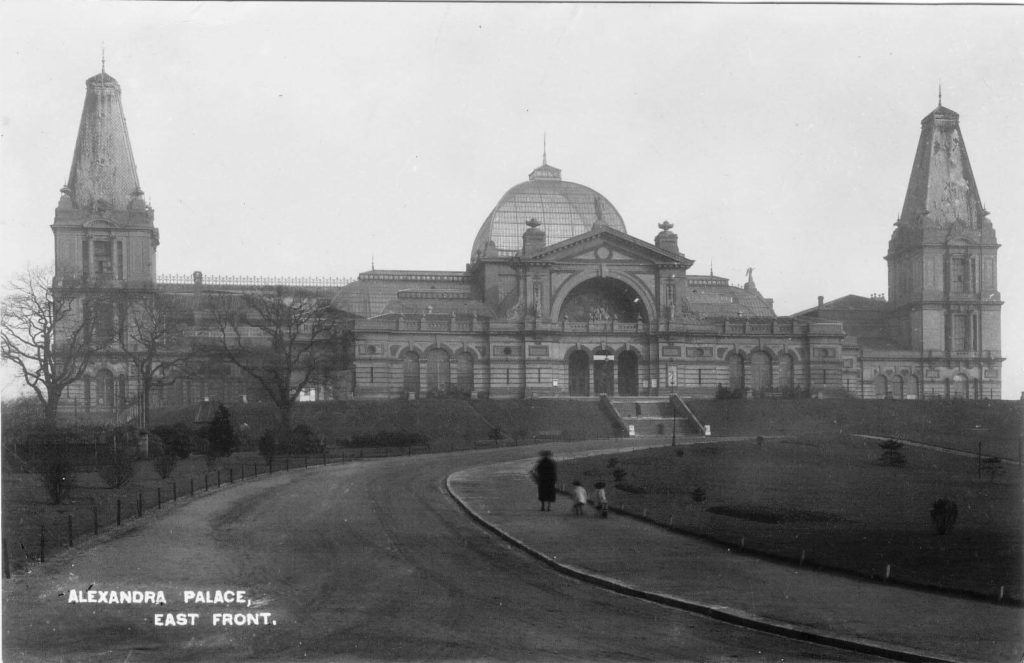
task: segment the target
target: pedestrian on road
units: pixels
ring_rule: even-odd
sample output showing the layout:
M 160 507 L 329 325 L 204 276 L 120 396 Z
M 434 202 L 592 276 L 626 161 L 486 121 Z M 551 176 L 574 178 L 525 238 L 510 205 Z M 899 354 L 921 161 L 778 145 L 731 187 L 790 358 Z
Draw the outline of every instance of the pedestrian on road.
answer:
M 545 450 L 540 452 L 540 458 L 530 474 L 538 487 L 538 498 L 541 503 L 541 511 L 551 511 L 551 505 L 555 500 L 556 495 L 557 467 L 550 451 Z
M 584 507 L 587 502 L 587 491 L 578 480 L 574 480 L 572 484 L 573 486 L 573 499 L 574 497 L 573 511 L 576 516 L 582 516 L 584 512 Z
M 600 517 L 604 518 L 608 518 L 608 503 L 605 489 L 606 485 L 604 481 L 599 481 L 594 484 L 595 492 L 595 505 L 599 511 Z

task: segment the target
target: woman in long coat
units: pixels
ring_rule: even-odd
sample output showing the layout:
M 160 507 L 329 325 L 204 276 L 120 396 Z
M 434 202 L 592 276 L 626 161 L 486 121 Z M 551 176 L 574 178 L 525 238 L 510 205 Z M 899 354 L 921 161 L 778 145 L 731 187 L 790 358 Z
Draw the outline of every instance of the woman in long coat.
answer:
M 537 484 L 538 490 L 538 498 L 541 503 L 541 511 L 551 511 L 551 504 L 555 501 L 556 493 L 557 471 L 556 464 L 550 451 L 541 451 L 541 456 L 536 465 L 532 473 L 534 479 Z

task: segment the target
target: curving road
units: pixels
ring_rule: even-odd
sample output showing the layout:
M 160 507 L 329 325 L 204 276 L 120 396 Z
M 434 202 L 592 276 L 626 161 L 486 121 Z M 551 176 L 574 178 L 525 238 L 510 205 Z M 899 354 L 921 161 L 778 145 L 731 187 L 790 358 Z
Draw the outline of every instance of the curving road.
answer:
M 246 659 L 415 660 L 735 660 L 742 661 L 865 660 L 864 656 L 757 632 L 612 593 L 558 574 L 473 523 L 444 492 L 444 478 L 453 471 L 480 464 L 534 456 L 535 449 L 527 447 L 444 455 L 405 457 L 283 474 L 227 489 L 140 521 L 137 527 L 100 540 L 63 558 L 3 584 L 3 660 L 157 660 L 194 661 Z M 167 606 L 68 603 L 69 591 L 91 589 L 161 590 L 167 598 Z M 245 590 L 254 603 L 226 610 L 182 602 L 185 590 Z M 268 613 L 269 625 L 212 626 L 212 613 Z M 156 626 L 155 613 L 199 613 L 195 626 Z

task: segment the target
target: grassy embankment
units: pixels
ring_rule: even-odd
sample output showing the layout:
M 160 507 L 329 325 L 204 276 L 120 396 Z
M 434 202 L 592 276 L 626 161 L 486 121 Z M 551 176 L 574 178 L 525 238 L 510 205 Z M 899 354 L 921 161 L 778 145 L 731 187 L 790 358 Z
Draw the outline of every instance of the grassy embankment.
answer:
M 690 404 L 721 435 L 765 435 L 765 441 L 742 440 L 654 450 L 564 462 L 559 473 L 564 480 L 607 481 L 611 504 L 680 530 L 695 533 L 731 547 L 870 577 L 924 586 L 1017 601 L 1024 599 L 1021 472 L 1018 464 L 1020 411 L 1013 403 L 916 403 L 825 401 L 703 401 Z M 848 431 L 916 440 L 963 452 L 958 454 L 905 445 L 900 451 L 906 461 L 903 466 L 883 463 L 881 441 L 850 436 Z M 929 512 L 936 499 L 945 497 L 957 502 L 959 517 L 951 532 L 940 536 L 934 532 Z M 980 476 L 977 449 L 980 440 L 984 455 L 1004 458 L 998 463 L 984 463 Z

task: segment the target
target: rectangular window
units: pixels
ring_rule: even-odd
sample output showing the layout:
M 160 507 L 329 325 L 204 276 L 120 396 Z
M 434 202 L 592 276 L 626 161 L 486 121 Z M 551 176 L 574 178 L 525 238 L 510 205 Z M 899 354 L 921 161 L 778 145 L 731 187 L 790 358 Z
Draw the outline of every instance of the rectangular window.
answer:
M 969 348 L 968 344 L 969 340 L 967 316 L 961 315 L 954 315 L 952 318 L 952 336 L 951 341 L 952 345 L 951 349 L 954 351 L 963 351 Z
M 93 273 L 98 276 L 113 275 L 112 252 L 111 241 L 94 241 L 93 246 L 93 254 L 94 266 Z
M 961 294 L 969 292 L 968 262 L 965 257 L 953 257 L 951 260 L 951 271 L 950 288 L 951 292 Z

